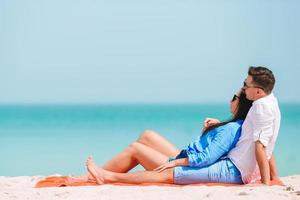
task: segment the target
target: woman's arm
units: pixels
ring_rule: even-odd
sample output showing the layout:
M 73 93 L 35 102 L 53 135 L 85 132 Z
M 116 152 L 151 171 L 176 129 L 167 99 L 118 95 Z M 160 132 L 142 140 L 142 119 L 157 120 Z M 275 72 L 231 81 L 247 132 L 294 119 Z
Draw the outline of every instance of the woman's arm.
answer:
M 206 118 L 203 123 L 203 127 L 202 131 L 204 131 L 209 127 L 216 124 L 220 123 L 221 122 L 217 119 L 213 118 Z
M 178 166 L 182 166 L 201 167 L 209 165 L 213 163 L 219 159 L 220 157 L 229 152 L 231 146 L 232 146 L 236 136 L 237 136 L 237 130 L 234 129 L 229 126 L 225 127 L 227 128 L 222 129 L 221 128 L 212 139 L 208 146 L 197 153 L 193 153 L 187 152 L 187 158 L 184 158 L 173 160 L 164 164 L 160 166 L 153 170 L 159 172 L 163 171 L 168 168 L 172 168 Z
M 166 169 L 171 168 L 173 168 L 177 166 L 188 166 L 189 164 L 188 159 L 186 158 L 180 158 L 182 159 L 178 159 L 165 163 L 162 165 L 154 169 L 154 171 L 162 172 L 163 171 Z
M 175 161 L 175 166 L 188 166 L 189 165 L 188 158 L 182 158 L 180 159 L 173 160 Z
M 222 156 L 227 154 L 234 144 L 233 143 L 238 140 L 237 139 L 239 136 L 238 132 L 241 129 L 237 129 L 230 126 L 226 126 L 218 131 L 214 137 L 210 142 L 207 147 L 204 148 L 204 149 L 199 152 L 187 152 L 188 158 L 189 166 L 194 167 L 200 167 L 207 166 L 217 161 Z
M 205 147 L 199 152 L 191 152 L 187 151 L 187 158 L 180 159 L 174 160 L 170 162 L 164 164 L 153 170 L 159 171 L 162 171 L 168 168 L 170 168 L 178 166 L 183 166 L 200 167 L 207 166 L 217 161 L 222 156 L 227 154 L 234 144 L 234 141 L 238 141 L 237 140 L 240 135 L 240 127 L 233 127 L 229 125 L 227 125 L 222 128 L 218 129 L 218 132 L 212 137 L 210 142 L 207 147 Z M 211 133 L 206 133 L 209 134 Z

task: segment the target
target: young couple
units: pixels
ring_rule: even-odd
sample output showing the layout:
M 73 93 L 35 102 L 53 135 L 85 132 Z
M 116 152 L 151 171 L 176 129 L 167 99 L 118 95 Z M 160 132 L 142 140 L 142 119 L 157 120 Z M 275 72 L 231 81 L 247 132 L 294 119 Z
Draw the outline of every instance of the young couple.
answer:
M 181 151 L 156 132 L 148 130 L 142 133 L 139 139 L 104 165 L 100 167 L 95 164 L 92 158 L 88 158 L 86 164 L 89 173 L 86 178 L 96 180 L 97 184 L 114 183 L 128 183 L 132 184 L 147 183 L 166 183 L 173 184 L 214 183 L 245 184 L 252 183 L 258 180 L 265 184 L 269 185 L 271 180 L 279 180 L 278 176 L 273 152 L 280 125 L 280 113 L 277 100 L 274 96 L 272 92 L 275 83 L 275 79 L 272 71 L 264 67 L 249 67 L 248 75 L 240 92 L 234 95 L 230 103 L 231 112 L 233 116 L 231 120 L 223 122 L 212 118 L 204 120 L 203 134 Z M 145 171 L 137 172 L 127 172 L 139 164 L 145 168 Z

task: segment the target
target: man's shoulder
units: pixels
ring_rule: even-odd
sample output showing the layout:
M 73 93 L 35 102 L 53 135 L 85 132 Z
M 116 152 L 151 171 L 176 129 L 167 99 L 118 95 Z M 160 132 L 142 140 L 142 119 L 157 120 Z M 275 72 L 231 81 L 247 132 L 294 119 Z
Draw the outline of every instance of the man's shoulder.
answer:
M 250 115 L 248 116 L 253 116 L 255 120 L 256 119 L 262 119 L 268 116 L 270 116 L 270 118 L 273 114 L 273 107 L 274 107 L 273 105 L 262 102 L 258 102 L 260 103 L 254 104 L 253 105 L 251 109 L 251 112 L 249 112 Z
M 277 100 L 274 96 L 270 96 L 272 97 L 264 98 L 260 99 L 254 102 L 247 116 L 248 120 L 245 121 L 249 121 L 249 120 L 253 122 L 253 119 L 255 122 L 260 121 L 265 121 L 272 120 L 275 118 L 280 117 L 280 112 Z
M 253 102 L 252 109 L 255 113 L 255 111 L 263 110 L 267 111 L 272 110 L 275 108 L 278 108 L 278 102 L 276 97 L 271 93 L 271 94 L 267 96 L 257 100 Z
M 277 98 L 275 97 L 273 93 L 270 94 L 257 100 L 253 102 L 253 106 L 258 105 L 268 105 L 270 106 L 279 104 L 278 103 Z

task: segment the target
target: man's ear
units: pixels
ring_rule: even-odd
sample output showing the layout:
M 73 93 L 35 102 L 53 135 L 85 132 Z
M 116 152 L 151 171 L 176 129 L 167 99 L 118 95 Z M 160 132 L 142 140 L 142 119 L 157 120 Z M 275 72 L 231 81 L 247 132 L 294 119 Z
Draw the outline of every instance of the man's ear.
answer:
M 267 94 L 263 91 L 265 90 L 259 89 L 256 91 L 257 95 L 261 96 L 265 96 Z

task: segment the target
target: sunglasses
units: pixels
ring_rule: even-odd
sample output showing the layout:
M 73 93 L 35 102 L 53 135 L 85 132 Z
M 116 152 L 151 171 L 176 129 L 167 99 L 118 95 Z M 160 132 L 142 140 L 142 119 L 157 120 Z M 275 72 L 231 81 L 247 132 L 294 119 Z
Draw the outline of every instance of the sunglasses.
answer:
M 241 98 L 235 94 L 234 95 L 232 98 L 231 102 L 233 102 L 238 99 Z
M 252 88 L 258 88 L 264 90 L 262 87 L 256 86 L 251 86 L 247 85 L 247 84 L 244 80 L 243 85 L 244 90 L 245 89 Z

